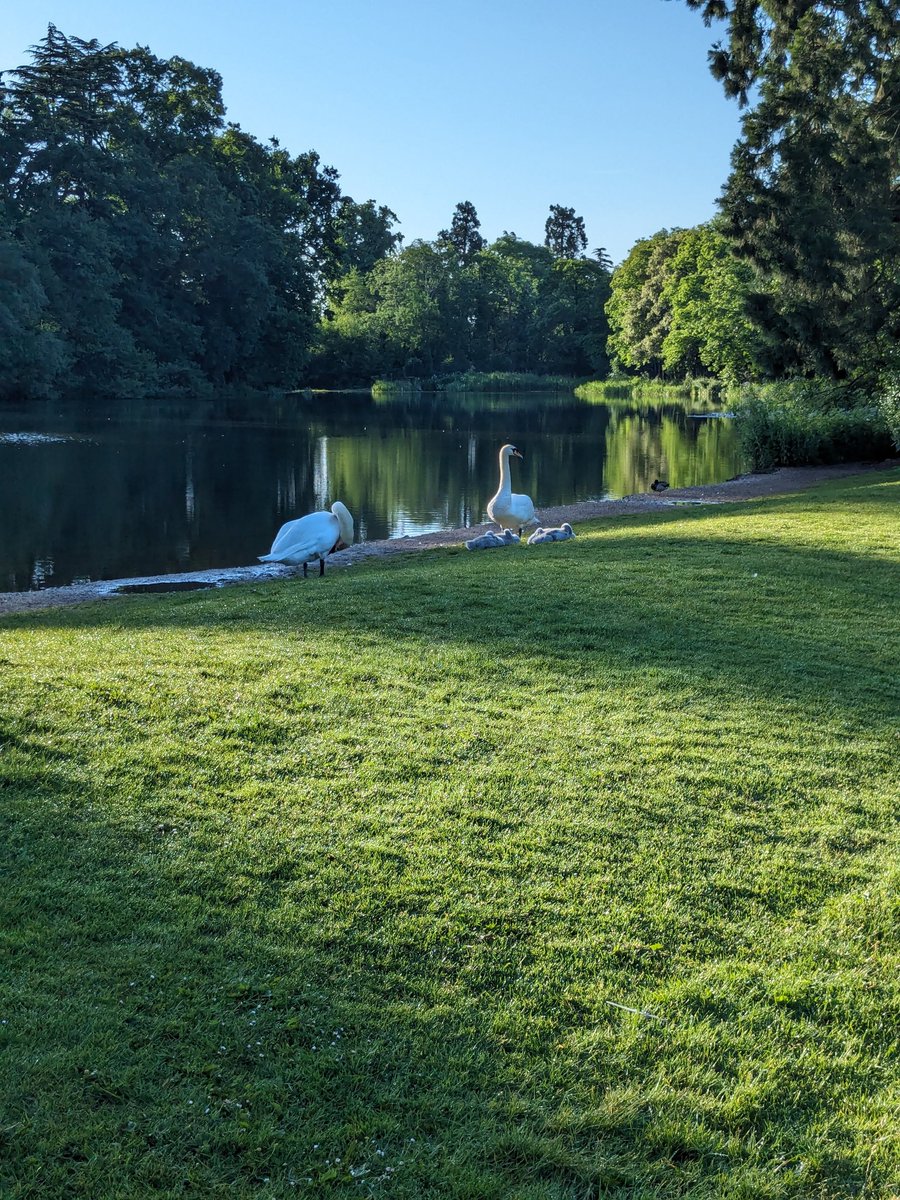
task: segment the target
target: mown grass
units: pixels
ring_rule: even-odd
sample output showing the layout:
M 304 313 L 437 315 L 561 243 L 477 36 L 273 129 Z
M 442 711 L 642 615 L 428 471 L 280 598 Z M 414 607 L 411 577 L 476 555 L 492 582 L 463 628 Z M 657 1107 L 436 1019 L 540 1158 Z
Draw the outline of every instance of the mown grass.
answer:
M 892 1197 L 898 1181 L 897 1102 L 898 498 L 898 472 L 863 477 L 799 496 L 720 509 L 691 508 L 581 528 L 575 541 L 485 554 L 434 551 L 313 579 L 185 596 L 139 598 L 0 622 L 5 969 L 0 980 L 3 1118 L 0 1193 L 11 1198 L 245 1196 L 521 1198 Z

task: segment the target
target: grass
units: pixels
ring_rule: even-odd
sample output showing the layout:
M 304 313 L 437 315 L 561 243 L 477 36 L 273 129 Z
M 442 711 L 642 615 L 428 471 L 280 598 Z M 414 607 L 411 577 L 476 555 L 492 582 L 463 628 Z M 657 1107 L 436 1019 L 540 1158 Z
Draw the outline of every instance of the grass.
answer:
M 733 391 L 726 384 L 714 379 L 690 379 L 678 382 L 667 382 L 636 377 L 631 379 L 627 378 L 589 381 L 576 388 L 575 394 L 585 400 L 601 403 L 639 399 L 647 401 L 684 403 L 688 401 L 696 403 L 703 402 L 712 406 L 727 403 Z
M 485 372 L 468 371 L 411 380 L 376 380 L 372 387 L 372 393 L 376 398 L 391 395 L 409 396 L 424 392 L 461 393 L 473 391 L 503 394 L 514 392 L 574 392 L 580 381 L 576 378 L 557 375 L 544 375 L 526 372 L 505 372 L 501 371 Z
M 3 903 L 1 1193 L 5 1198 L 358 1197 L 550 1200 L 897 1196 L 897 1016 L 898 508 L 900 473 L 847 480 L 801 496 L 716 509 L 691 507 L 580 528 L 574 542 L 480 554 L 446 551 L 399 558 L 314 579 L 171 597 L 145 597 L 0 621 Z

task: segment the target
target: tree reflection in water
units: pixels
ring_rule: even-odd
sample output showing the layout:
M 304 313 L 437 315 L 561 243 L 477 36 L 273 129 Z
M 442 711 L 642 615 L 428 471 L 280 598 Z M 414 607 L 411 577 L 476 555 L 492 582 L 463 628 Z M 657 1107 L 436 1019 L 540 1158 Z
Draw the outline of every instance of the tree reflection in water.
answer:
M 274 532 L 284 521 L 342 499 L 354 515 L 360 541 L 480 523 L 495 485 L 497 447 L 510 439 L 526 450 L 516 487 L 534 497 L 538 507 L 644 491 L 658 474 L 677 487 L 724 480 L 741 468 L 730 421 L 693 419 L 699 405 L 623 400 L 598 405 L 563 394 L 496 395 L 471 393 L 376 401 L 367 393 L 335 393 L 256 402 L 254 406 L 129 402 L 114 410 L 86 406 L 0 411 L 0 590 L 24 590 L 73 582 L 248 564 L 269 547 Z

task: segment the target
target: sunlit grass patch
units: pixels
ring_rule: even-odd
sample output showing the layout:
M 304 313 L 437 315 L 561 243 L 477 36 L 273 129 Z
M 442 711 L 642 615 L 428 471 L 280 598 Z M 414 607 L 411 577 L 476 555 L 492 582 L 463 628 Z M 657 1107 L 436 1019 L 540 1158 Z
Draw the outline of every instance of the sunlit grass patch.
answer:
M 4 1113 L 1 1187 L 11 1196 L 350 1195 L 481 1197 L 889 1197 L 896 1170 L 898 620 L 897 473 L 760 504 L 684 510 L 581 528 L 573 542 L 487 554 L 432 552 L 315 579 L 176 597 L 152 597 L 5 621 L 0 628 L 4 932 L 9 968 L 0 984 Z

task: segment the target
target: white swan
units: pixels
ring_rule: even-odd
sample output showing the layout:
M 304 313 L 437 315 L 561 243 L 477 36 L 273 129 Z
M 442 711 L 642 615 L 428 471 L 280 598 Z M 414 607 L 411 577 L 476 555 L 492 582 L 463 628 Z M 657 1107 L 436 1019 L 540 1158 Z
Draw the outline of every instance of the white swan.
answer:
M 336 501 L 329 512 L 319 511 L 285 523 L 278 532 L 269 553 L 258 558 L 263 562 L 277 562 L 303 566 L 303 575 L 307 575 L 307 564 L 318 559 L 320 563 L 320 575 L 324 575 L 325 559 L 328 554 L 351 545 L 354 538 L 354 526 L 351 514 L 342 502 Z
M 538 524 L 531 498 L 526 495 L 512 493 L 511 488 L 509 462 L 511 456 L 523 458 L 522 454 L 513 444 L 505 444 L 499 452 L 500 482 L 498 491 L 488 503 L 487 510 L 488 517 L 502 528 L 517 530 L 520 536 L 525 525 Z

